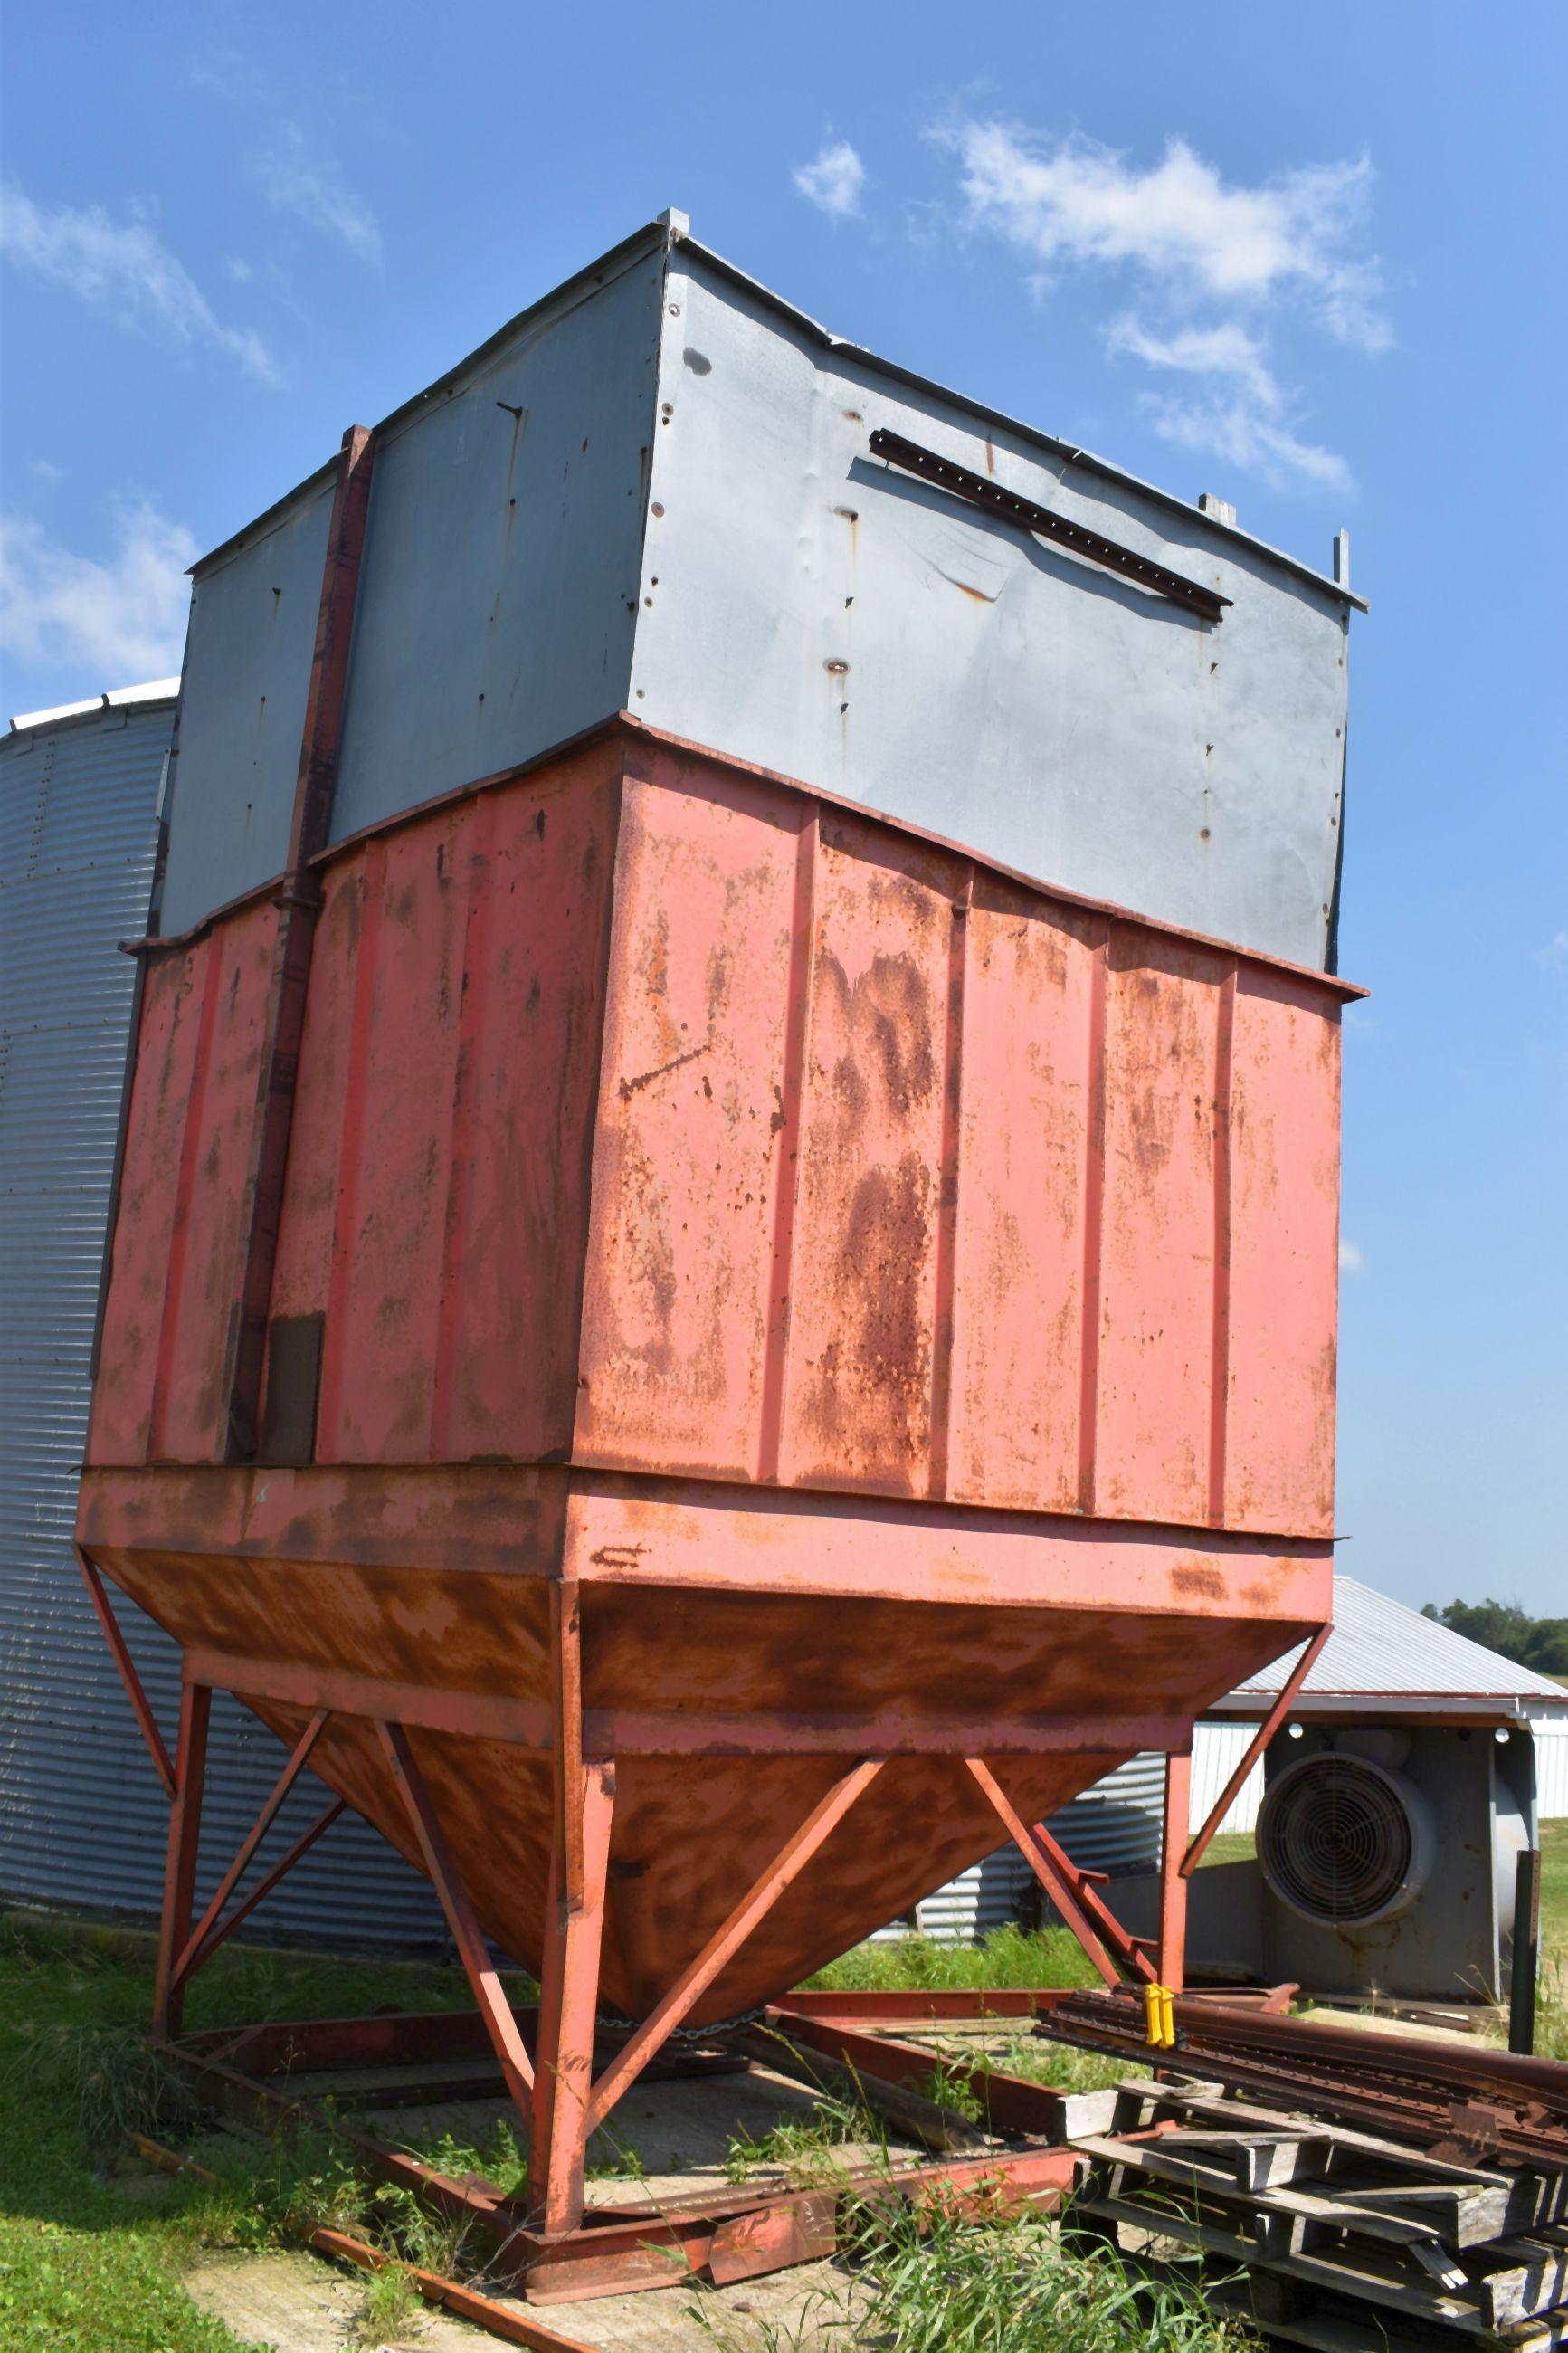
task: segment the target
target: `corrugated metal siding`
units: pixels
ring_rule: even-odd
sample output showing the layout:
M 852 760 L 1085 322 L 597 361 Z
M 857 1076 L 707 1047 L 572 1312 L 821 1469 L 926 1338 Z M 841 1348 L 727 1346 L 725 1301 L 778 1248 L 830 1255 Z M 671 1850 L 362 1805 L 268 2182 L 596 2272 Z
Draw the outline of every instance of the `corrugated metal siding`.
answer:
M 0 741 L 0 1897 L 138 1916 L 155 1915 L 161 1896 L 167 1810 L 80 1584 L 70 1549 L 89 1394 L 89 1361 L 135 970 L 115 944 L 144 931 L 156 842 L 156 801 L 173 718 L 166 706 L 83 717 Z M 438 1948 L 446 1933 L 430 1889 L 363 1821 L 347 1816 L 257 1918 L 258 1930 L 312 1939 Z M 226 1695 L 215 1704 L 202 1877 L 210 1887 L 250 1825 L 282 1762 L 278 1742 Z M 177 1708 L 178 1653 L 162 1632 L 122 1602 L 126 1637 L 171 1744 Z M 282 1821 L 302 1828 L 323 1801 L 316 1783 L 295 1792 Z
M 1539 1712 L 1530 1711 L 1531 1728 L 1534 1737 L 1537 1774 L 1538 1817 L 1542 1820 L 1568 1819 L 1568 1714 Z M 1563 1697 L 1568 1705 L 1568 1693 Z
M 1206 1820 L 1258 1729 L 1251 1724 L 1199 1724 L 1194 1732 L 1189 1828 L 1195 1832 Z M 1264 1788 L 1264 1770 L 1261 1759 L 1254 1767 L 1218 1828 L 1223 1833 L 1254 1830 Z
M 1536 1698 L 1562 1704 L 1565 1694 L 1549 1680 L 1342 1574 L 1335 1574 L 1333 1632 L 1303 1686 L 1308 1694 Z M 1271 1694 L 1281 1689 L 1300 1657 L 1299 1648 L 1278 1659 L 1238 1688 L 1242 1694 Z

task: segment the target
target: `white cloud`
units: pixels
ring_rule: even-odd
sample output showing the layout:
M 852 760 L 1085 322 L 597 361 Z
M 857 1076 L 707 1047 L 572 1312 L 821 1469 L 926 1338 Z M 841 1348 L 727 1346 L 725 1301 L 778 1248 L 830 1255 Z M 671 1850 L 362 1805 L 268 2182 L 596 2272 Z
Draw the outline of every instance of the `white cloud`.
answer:
M 1349 470 L 1337 454 L 1298 437 L 1280 417 L 1285 398 L 1258 340 L 1237 322 L 1181 329 L 1164 337 L 1151 332 L 1131 317 L 1114 320 L 1106 333 L 1109 351 L 1140 359 L 1152 367 L 1214 380 L 1218 388 L 1192 399 L 1157 394 L 1144 396 L 1157 434 L 1172 442 L 1219 457 L 1240 469 L 1258 473 L 1279 487 L 1300 479 L 1343 491 L 1351 487 Z
M 1368 160 L 1302 167 L 1251 186 L 1230 185 L 1183 139 L 1170 138 L 1159 162 L 1143 170 L 1112 149 L 1081 138 L 1038 135 L 1005 121 L 968 120 L 933 134 L 956 155 L 968 227 L 994 233 L 1021 256 L 1032 291 L 1047 291 L 1064 269 L 1096 270 L 1135 282 L 1140 309 L 1113 317 L 1106 331 L 1108 352 L 1189 384 L 1182 392 L 1170 384 L 1142 396 L 1153 429 L 1163 438 L 1260 475 L 1280 489 L 1303 483 L 1342 492 L 1352 485 L 1343 459 L 1300 431 L 1296 402 L 1279 376 L 1268 347 L 1268 324 L 1281 314 L 1305 320 L 1336 339 L 1373 352 L 1387 346 L 1390 332 L 1378 311 L 1379 274 L 1362 247 L 1373 174 Z
M 1360 1247 L 1352 1240 L 1342 1239 L 1339 1245 L 1338 1262 L 1342 1271 L 1352 1273 L 1360 1273 L 1365 1271 L 1365 1257 Z
M 1545 945 L 1534 952 L 1534 961 L 1545 970 L 1568 970 L 1568 931 L 1559 931 Z
M 380 228 L 370 206 L 346 185 L 337 166 L 329 159 L 311 153 L 302 130 L 296 124 L 286 126 L 279 139 L 259 162 L 257 174 L 264 194 L 275 210 L 289 214 L 336 240 L 358 257 L 379 264 L 383 257 Z
M 144 217 L 117 221 L 102 207 L 41 206 L 14 185 L 0 192 L 0 248 L 15 263 L 68 289 L 84 301 L 122 311 L 157 324 L 184 343 L 206 343 L 227 353 L 261 382 L 277 383 L 278 374 L 265 344 L 253 331 L 222 324 L 180 260 L 160 239 Z
M 118 511 L 115 550 L 106 560 L 76 554 L 31 520 L 0 521 L 0 649 L 43 669 L 73 670 L 87 692 L 172 674 L 180 665 L 189 598 L 185 570 L 200 551 L 190 530 L 165 515 L 153 501 L 143 500 Z
M 1134 318 L 1124 315 L 1112 322 L 1107 332 L 1107 347 L 1113 354 L 1127 353 L 1152 366 L 1186 373 L 1231 378 L 1245 387 L 1259 406 L 1273 412 L 1281 406 L 1280 388 L 1266 363 L 1261 343 L 1236 322 L 1205 328 L 1188 327 L 1163 337 L 1152 333 Z
M 1333 335 L 1368 349 L 1384 348 L 1390 333 L 1373 306 L 1381 287 L 1374 266 L 1353 249 L 1363 220 L 1373 172 L 1369 161 L 1306 166 L 1254 187 L 1231 186 L 1182 139 L 1172 138 L 1159 164 L 1142 173 L 1115 150 L 1079 138 L 1044 139 L 1005 122 L 968 121 L 940 135 L 959 153 L 963 194 L 972 224 L 994 230 L 1048 269 L 1065 264 L 1121 265 L 1206 297 L 1259 301 L 1289 292 L 1306 295 Z
M 1346 462 L 1334 452 L 1301 438 L 1274 421 L 1247 398 L 1215 397 L 1191 402 L 1163 396 L 1147 396 L 1155 432 L 1164 440 L 1222 459 L 1240 470 L 1257 473 L 1278 488 L 1288 488 L 1293 480 L 1302 480 L 1346 493 L 1353 487 Z
M 847 217 L 858 212 L 867 174 L 857 151 L 847 141 L 825 145 L 812 163 L 795 169 L 792 175 L 795 187 L 817 207 L 833 217 Z

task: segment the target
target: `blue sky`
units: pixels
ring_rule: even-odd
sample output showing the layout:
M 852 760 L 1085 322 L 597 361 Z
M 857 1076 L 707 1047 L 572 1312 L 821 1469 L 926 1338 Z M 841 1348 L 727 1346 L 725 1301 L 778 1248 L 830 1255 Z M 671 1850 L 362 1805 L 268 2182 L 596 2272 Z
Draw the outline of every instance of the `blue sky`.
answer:
M 1374 991 L 1348 1026 L 1340 1505 L 1344 1567 L 1406 1600 L 1492 1592 L 1568 1611 L 1565 1202 L 1568 1157 L 1568 839 L 1564 824 L 1562 406 L 1564 11 L 1552 0 L 1483 11 L 1435 0 L 1313 8 L 1109 6 L 683 8 L 231 5 L 12 9 L 5 133 L 4 711 L 26 710 L 177 668 L 187 563 L 323 460 L 350 420 L 374 421 L 554 281 L 671 203 L 700 236 L 841 332 L 1184 492 L 1233 498 L 1245 526 L 1327 568 L 1332 531 L 1349 526 L 1354 583 L 1374 607 L 1354 631 L 1342 965 Z

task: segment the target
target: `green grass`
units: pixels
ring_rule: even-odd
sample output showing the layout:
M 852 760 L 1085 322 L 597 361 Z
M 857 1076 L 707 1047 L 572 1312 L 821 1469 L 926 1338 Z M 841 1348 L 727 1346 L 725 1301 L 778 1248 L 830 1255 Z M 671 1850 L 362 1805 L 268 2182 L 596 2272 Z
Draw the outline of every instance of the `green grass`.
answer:
M 1256 1839 L 1253 1831 L 1217 1833 L 1205 1852 L 1199 1868 L 1254 1859 L 1256 1854 Z
M 363 2220 L 363 2194 L 331 2147 L 269 2151 L 259 2143 L 234 2148 L 217 2189 L 153 2175 L 125 2155 L 129 2129 L 177 2135 L 185 2116 L 180 2087 L 146 2060 L 141 2045 L 151 2010 L 153 1948 L 150 1937 L 46 1924 L 9 1915 L 0 1920 L 0 2348 L 8 2353 L 229 2353 L 238 2340 L 193 2305 L 178 2282 L 198 2249 L 206 2243 L 276 2243 L 290 2218 Z M 458 2007 L 468 1998 L 460 1972 L 448 1968 L 344 1962 L 226 1947 L 193 1982 L 187 2019 L 190 2027 L 274 2018 L 369 2012 L 387 2003 L 412 2009 Z
M 405 2260 L 445 2273 L 460 2267 L 464 2250 L 405 2197 L 366 2189 L 326 2137 L 289 2145 L 237 2141 L 208 2158 L 220 2178 L 212 2188 L 153 2175 L 126 2155 L 128 2132 L 140 2128 L 185 2147 L 193 2121 L 184 2088 L 142 2049 L 152 1995 L 153 1939 L 9 1915 L 0 1921 L 0 2353 L 234 2353 L 237 2339 L 192 2305 L 179 2280 L 203 2246 L 266 2247 L 323 2221 L 371 2238 Z M 969 2348 L 997 2353 L 1220 2353 L 1245 2341 L 1200 2312 L 1182 2291 L 1135 2288 L 1110 2258 L 1067 2251 L 1043 2223 L 967 2226 L 943 2220 L 922 2235 L 873 2216 L 856 2241 L 856 2335 L 842 2314 L 818 2311 L 798 2343 L 878 2341 L 893 2353 Z M 456 1968 L 337 1960 L 228 1946 L 192 1981 L 188 2026 L 468 2006 L 467 1984 Z M 1068 1931 L 1003 1928 L 978 1947 L 940 1946 L 920 1936 L 858 1947 L 809 1981 L 830 1989 L 1080 1986 L 1096 1980 Z M 1568 1822 L 1543 1827 L 1542 1957 L 1538 2050 L 1568 2059 Z M 830 2168 L 844 2139 L 878 2139 L 869 2117 L 826 2108 L 817 2118 L 731 2151 L 734 2167 L 779 2162 L 804 2179 Z M 1117 2080 L 1122 2062 L 1022 2038 L 979 2063 L 1077 2091 Z M 479 2172 L 510 2192 L 523 2186 L 527 2167 L 507 2126 L 479 2147 L 436 2140 L 418 2152 L 449 2173 Z M 395 2269 L 363 2284 L 364 2324 L 374 2342 L 406 2325 L 410 2289 Z M 1250 1836 L 1215 1841 L 1208 1860 L 1226 1861 L 1252 1849 Z M 603 2171 L 639 2172 L 636 2151 L 611 2149 Z M 927 2090 L 941 2099 L 946 2071 L 936 2062 Z
M 790 2320 L 781 2323 L 737 2316 L 702 2291 L 687 2306 L 721 2353 L 851 2353 L 858 2346 L 877 2346 L 885 2353 L 1242 2353 L 1258 2341 L 1248 2331 L 1207 2311 L 1198 2285 L 1182 2272 L 1156 2283 L 1138 2278 L 1098 2240 L 1036 2217 L 996 2216 L 981 2223 L 965 2221 L 947 2203 L 930 2204 L 918 2215 L 901 2201 L 879 2200 L 873 2191 L 860 2209 L 847 2252 L 851 2274 L 844 2285 L 821 2287 Z
M 1543 1942 L 1568 1947 L 1568 1820 L 1556 1820 L 1540 1825 L 1540 1844 L 1542 1855 L 1541 1921 Z
M 1249 2334 L 1208 2314 L 1195 2286 L 1181 2281 L 1153 2284 L 1130 2274 L 1112 2251 L 1034 2217 L 1002 2219 L 976 2228 L 940 2203 L 918 2217 L 907 2206 L 889 2209 L 868 2205 L 850 2251 L 861 2281 L 858 2341 L 883 2346 L 889 2353 L 1235 2353 L 1255 2342 Z
M 809 1989 L 839 1991 L 914 1989 L 1053 1988 L 1097 1985 L 1098 1978 L 1070 1932 L 1060 1926 L 1036 1932 L 1005 1926 L 989 1934 L 980 1946 L 943 1945 L 919 1935 L 859 1946 L 806 1980 Z

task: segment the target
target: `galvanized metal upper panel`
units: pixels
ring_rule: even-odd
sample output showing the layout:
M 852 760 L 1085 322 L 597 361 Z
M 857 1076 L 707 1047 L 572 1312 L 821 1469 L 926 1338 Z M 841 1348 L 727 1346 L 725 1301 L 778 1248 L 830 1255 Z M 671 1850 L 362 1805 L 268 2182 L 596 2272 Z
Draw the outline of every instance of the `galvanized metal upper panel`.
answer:
M 171 801 L 169 847 L 158 922 L 164 934 L 177 934 L 280 871 L 286 859 L 316 631 L 331 501 L 331 482 L 315 481 L 263 533 L 198 578 L 193 593 Z
M 617 710 L 627 700 L 658 361 L 663 256 L 661 244 L 541 319 L 531 314 L 464 380 L 428 398 L 377 441 L 332 829 L 337 839 L 442 791 L 514 766 Z
M 1342 776 L 1348 591 L 1195 509 L 832 338 L 690 240 L 655 226 L 550 296 L 379 429 L 334 814 L 334 839 L 531 758 L 622 707 L 677 735 L 878 808 L 1044 881 L 1306 965 L 1331 959 Z M 306 694 L 329 501 L 321 477 L 198 568 L 161 929 L 173 934 L 281 871 Z M 868 437 L 881 424 L 1234 599 L 1219 626 L 870 458 Z
M 687 243 L 671 257 L 633 710 L 672 732 L 888 811 L 1048 881 L 1303 965 L 1323 965 L 1329 951 L 1342 779 L 1347 602 L 1342 593 L 1154 492 L 1087 470 L 816 332 Z M 869 435 L 886 427 L 1234 600 L 1218 626 L 868 456 Z

